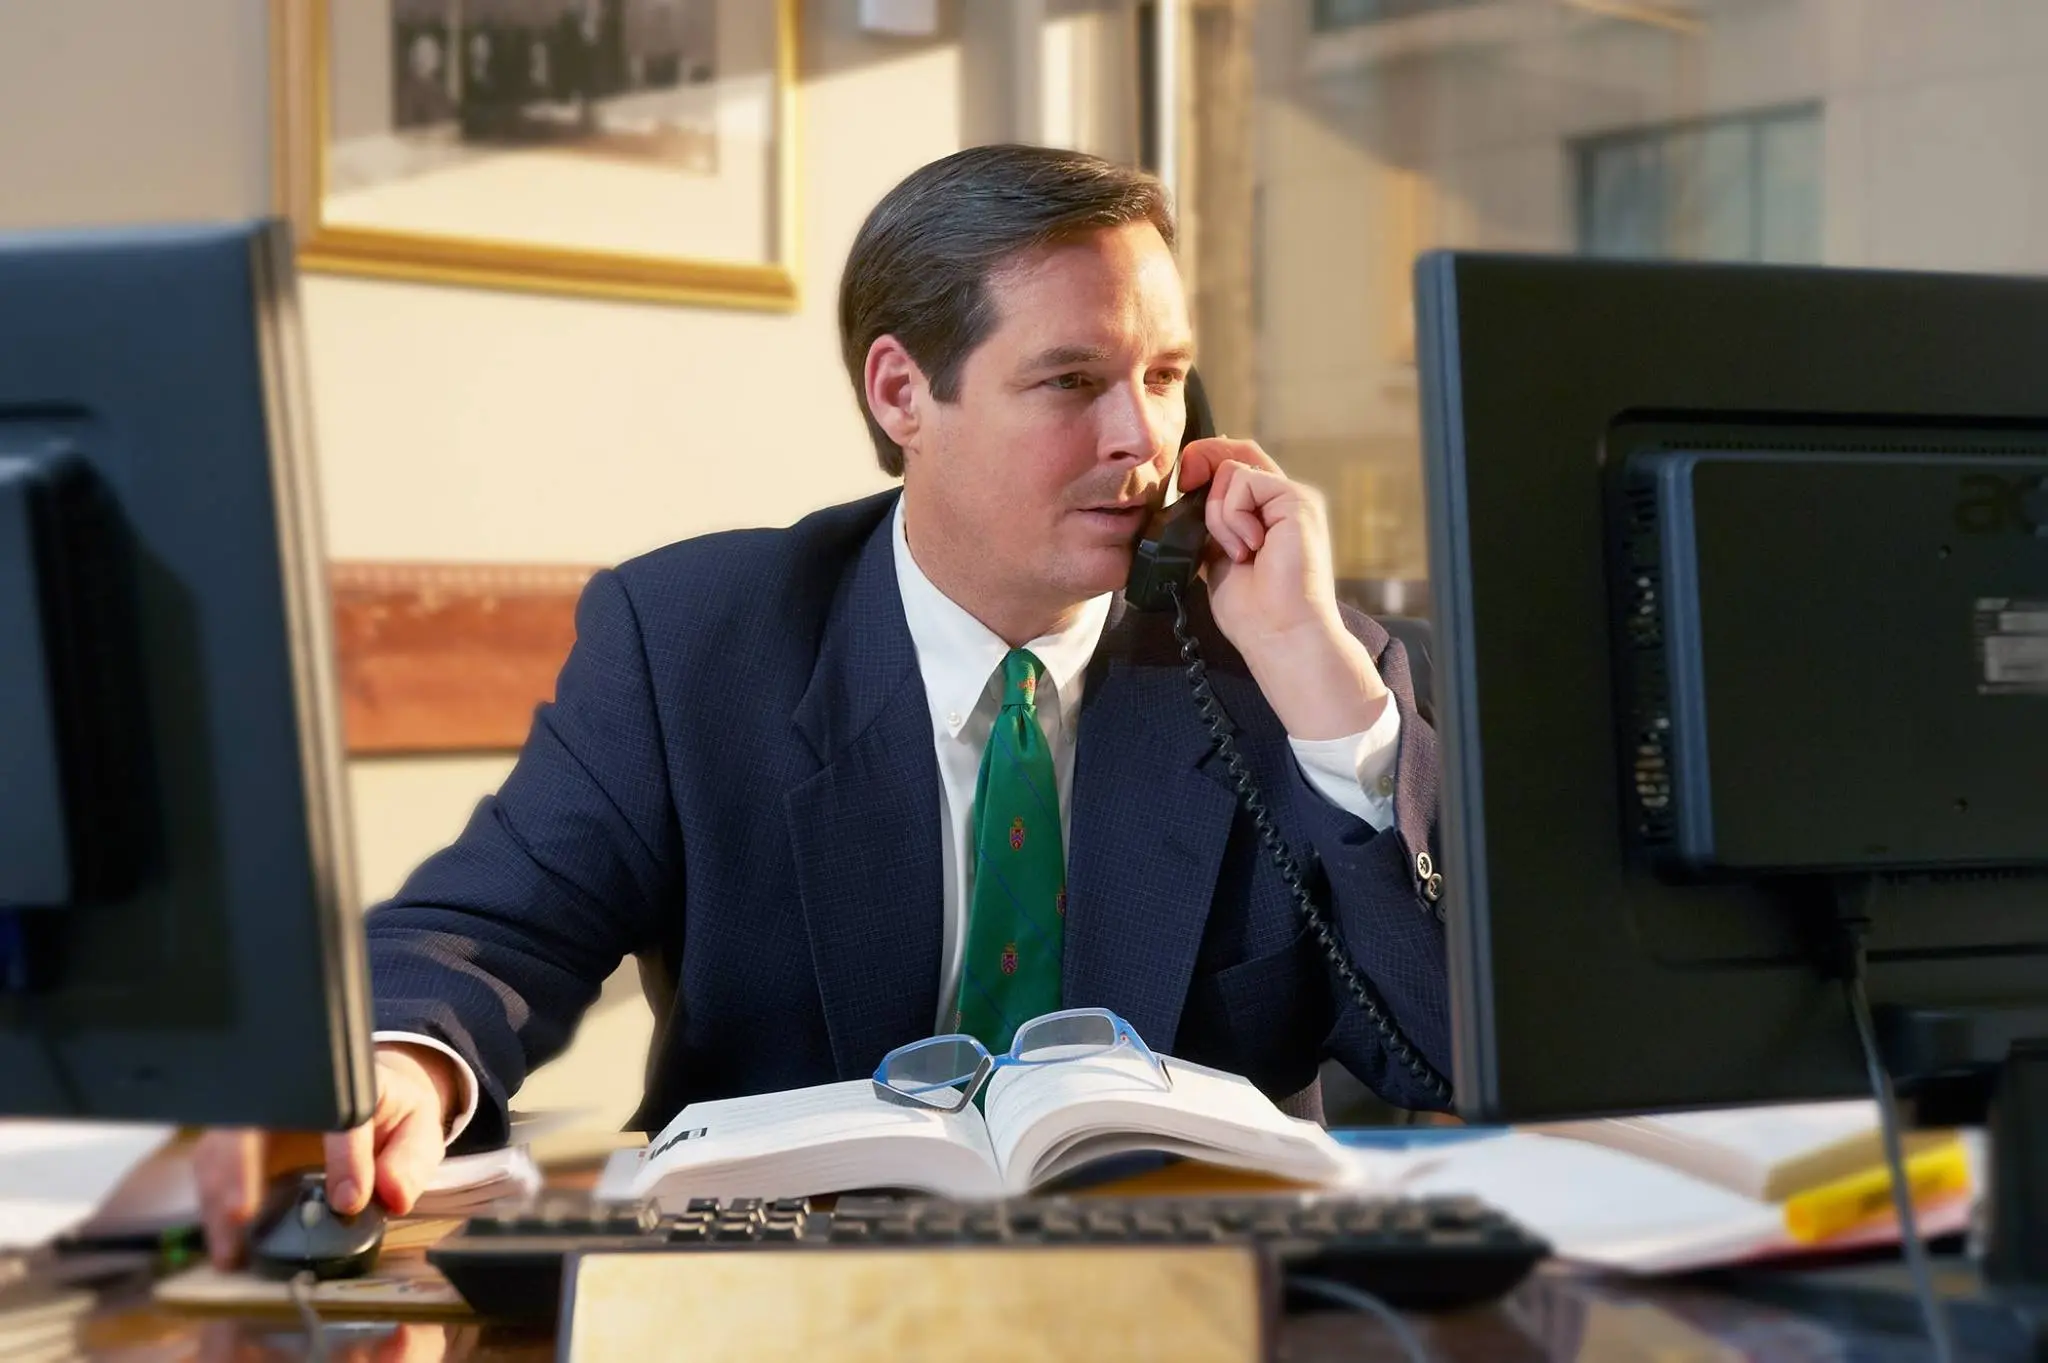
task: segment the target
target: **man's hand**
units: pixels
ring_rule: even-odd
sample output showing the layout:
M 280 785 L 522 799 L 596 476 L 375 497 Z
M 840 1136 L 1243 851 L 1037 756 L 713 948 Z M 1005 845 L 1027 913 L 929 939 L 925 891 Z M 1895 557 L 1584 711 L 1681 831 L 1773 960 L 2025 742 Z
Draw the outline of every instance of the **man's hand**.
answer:
M 394 1215 L 409 1212 L 443 1157 L 445 1123 L 458 1081 L 449 1059 L 431 1049 L 405 1044 L 379 1044 L 374 1052 L 377 1104 L 369 1123 L 322 1137 L 329 1203 L 345 1215 L 362 1211 L 373 1194 Z M 209 1131 L 197 1144 L 194 1159 L 201 1211 L 212 1260 L 220 1268 L 231 1268 L 242 1259 L 246 1227 L 261 1205 L 275 1150 L 261 1130 L 243 1129 Z
M 1369 729 L 1392 700 L 1365 647 L 1345 629 L 1337 608 L 1327 517 L 1320 493 L 1286 479 L 1274 461 L 1254 442 L 1215 437 L 1190 443 L 1182 453 L 1179 481 L 1183 492 L 1211 484 L 1205 517 L 1213 548 L 1205 573 L 1216 623 L 1243 655 L 1261 689 L 1290 736 L 1304 740 L 1337 738 Z

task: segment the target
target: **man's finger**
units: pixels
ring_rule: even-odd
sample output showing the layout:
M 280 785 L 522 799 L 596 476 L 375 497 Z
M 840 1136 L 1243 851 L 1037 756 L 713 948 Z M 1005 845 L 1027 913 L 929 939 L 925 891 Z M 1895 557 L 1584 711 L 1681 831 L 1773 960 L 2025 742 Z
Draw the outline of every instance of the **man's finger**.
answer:
M 253 1130 L 225 1130 L 206 1133 L 194 1150 L 194 1172 L 202 1209 L 202 1221 L 213 1263 L 224 1269 L 233 1267 L 241 1257 L 244 1227 L 257 1210 L 261 1194 L 262 1134 Z
M 366 1208 L 374 1186 L 374 1145 L 372 1129 L 368 1124 L 344 1132 L 329 1133 L 324 1139 L 328 1203 L 338 1212 L 349 1216 Z
M 1277 504 L 1299 490 L 1283 476 L 1263 469 L 1234 464 L 1227 467 L 1234 472 L 1223 490 L 1221 517 L 1254 554 L 1263 547 L 1270 524 L 1285 517 L 1285 511 L 1277 508 Z
M 444 1144 L 441 1131 L 422 1113 L 414 1110 L 384 1136 L 376 1157 L 376 1190 L 380 1201 L 392 1213 L 402 1215 L 411 1211 L 443 1158 Z

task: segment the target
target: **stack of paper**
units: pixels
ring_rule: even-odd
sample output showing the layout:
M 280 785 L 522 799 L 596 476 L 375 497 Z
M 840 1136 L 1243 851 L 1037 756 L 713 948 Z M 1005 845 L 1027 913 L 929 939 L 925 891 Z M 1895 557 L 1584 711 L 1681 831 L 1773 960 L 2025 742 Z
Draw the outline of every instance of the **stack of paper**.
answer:
M 424 1217 L 469 1217 L 498 1200 L 533 1196 L 541 1186 L 541 1174 L 526 1145 L 445 1159 L 411 1214 Z
M 134 1124 L 9 1120 L 0 1122 L 0 1251 L 42 1247 L 82 1225 L 134 1169 L 170 1139 L 172 1127 Z

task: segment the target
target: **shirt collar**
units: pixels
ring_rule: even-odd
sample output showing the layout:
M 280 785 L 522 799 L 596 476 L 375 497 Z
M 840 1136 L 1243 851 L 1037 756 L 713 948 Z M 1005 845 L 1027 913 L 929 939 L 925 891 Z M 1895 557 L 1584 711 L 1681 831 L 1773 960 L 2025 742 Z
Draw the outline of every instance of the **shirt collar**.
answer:
M 905 531 L 903 498 L 899 497 L 893 516 L 893 552 L 899 591 L 936 729 L 956 737 L 986 693 L 1010 646 L 934 585 L 911 556 Z M 1113 597 L 1107 593 L 1084 602 L 1068 625 L 1025 645 L 1045 667 L 1045 680 L 1052 684 L 1062 722 L 1070 722 L 1082 688 L 1082 678 L 1099 642 Z

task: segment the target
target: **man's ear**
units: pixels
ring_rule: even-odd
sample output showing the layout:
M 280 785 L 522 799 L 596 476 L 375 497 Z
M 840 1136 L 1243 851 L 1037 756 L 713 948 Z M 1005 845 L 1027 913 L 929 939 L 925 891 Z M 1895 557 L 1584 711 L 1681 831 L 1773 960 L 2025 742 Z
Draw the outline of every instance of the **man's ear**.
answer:
M 872 342 L 865 360 L 863 382 L 865 399 L 871 416 L 894 443 L 907 450 L 920 432 L 922 415 L 929 401 L 929 387 L 922 372 L 897 337 L 885 334 Z

